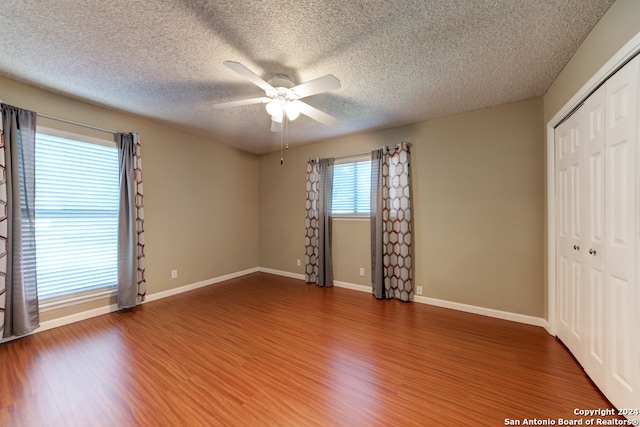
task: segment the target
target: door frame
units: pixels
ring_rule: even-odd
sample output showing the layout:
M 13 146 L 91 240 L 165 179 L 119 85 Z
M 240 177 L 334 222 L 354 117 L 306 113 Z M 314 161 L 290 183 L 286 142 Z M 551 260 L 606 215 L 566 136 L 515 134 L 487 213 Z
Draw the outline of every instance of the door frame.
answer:
M 546 125 L 546 174 L 547 182 L 546 189 L 547 211 L 547 320 L 545 328 L 549 334 L 556 336 L 557 327 L 556 310 L 556 254 L 556 214 L 555 149 L 555 128 L 571 113 L 585 101 L 587 97 L 606 81 L 609 77 L 640 52 L 640 31 L 631 39 L 606 62 L 576 93 L 553 117 Z

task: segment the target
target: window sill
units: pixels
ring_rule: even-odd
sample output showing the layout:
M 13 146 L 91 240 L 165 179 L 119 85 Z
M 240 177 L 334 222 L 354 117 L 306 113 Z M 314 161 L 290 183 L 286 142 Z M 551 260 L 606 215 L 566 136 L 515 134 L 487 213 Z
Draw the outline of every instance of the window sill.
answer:
M 332 216 L 332 220 L 345 221 L 365 221 L 369 222 L 370 220 L 370 216 L 366 215 L 334 215 L 336 216 Z
M 39 311 L 42 313 L 61 309 L 89 302 L 114 296 L 116 295 L 115 289 L 109 289 L 80 295 L 65 297 L 55 298 L 48 300 L 42 300 L 39 304 Z

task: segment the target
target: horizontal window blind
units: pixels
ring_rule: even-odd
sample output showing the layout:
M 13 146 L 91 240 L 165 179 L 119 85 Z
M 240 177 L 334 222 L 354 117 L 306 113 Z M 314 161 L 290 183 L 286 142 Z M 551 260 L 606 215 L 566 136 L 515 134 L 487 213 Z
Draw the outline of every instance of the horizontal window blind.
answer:
M 332 211 L 332 215 L 370 215 L 370 209 L 371 161 L 358 161 L 360 162 L 344 163 L 334 165 L 334 171 L 333 175 L 334 179 L 333 186 Z
M 119 194 L 118 156 L 116 147 L 101 145 L 38 133 L 36 139 L 36 250 L 38 290 L 40 300 L 52 300 L 67 296 L 114 288 L 117 281 L 117 237 Z

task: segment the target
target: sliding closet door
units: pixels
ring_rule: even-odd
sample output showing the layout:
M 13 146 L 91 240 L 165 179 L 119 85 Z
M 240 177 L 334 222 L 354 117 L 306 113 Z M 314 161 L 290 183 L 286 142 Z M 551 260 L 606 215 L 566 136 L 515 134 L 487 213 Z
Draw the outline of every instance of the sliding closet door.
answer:
M 608 382 L 605 388 L 605 394 L 617 408 L 638 408 L 640 404 L 640 318 L 638 314 L 640 307 L 640 296 L 638 280 L 639 209 L 638 186 L 638 129 L 640 122 L 638 104 L 640 97 L 638 85 L 640 56 L 636 58 L 611 77 L 606 84 L 606 224 L 606 280 L 608 331 Z M 600 257 L 600 253 L 593 253 L 594 258 Z

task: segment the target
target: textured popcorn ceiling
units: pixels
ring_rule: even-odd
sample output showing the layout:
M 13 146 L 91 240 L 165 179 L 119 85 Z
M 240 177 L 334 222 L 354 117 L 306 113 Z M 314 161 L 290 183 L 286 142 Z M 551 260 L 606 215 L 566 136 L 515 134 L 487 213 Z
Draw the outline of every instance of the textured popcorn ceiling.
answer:
M 108 0 L 20 0 L 10 0 L 0 6 L 0 74 L 115 109 L 165 121 L 170 124 L 250 152 L 262 153 L 278 149 L 281 134 L 270 132 L 270 120 L 262 104 L 222 110 L 212 108 L 213 103 L 263 96 L 263 91 L 222 65 L 224 60 L 238 61 L 266 80 L 282 72 L 299 84 L 330 73 L 340 79 L 343 88 L 304 99 L 307 103 L 337 118 L 341 124 L 328 128 L 304 116 L 291 123 L 288 139 L 291 146 L 349 133 L 395 126 L 543 95 L 568 60 L 614 0 L 218 0 Z

